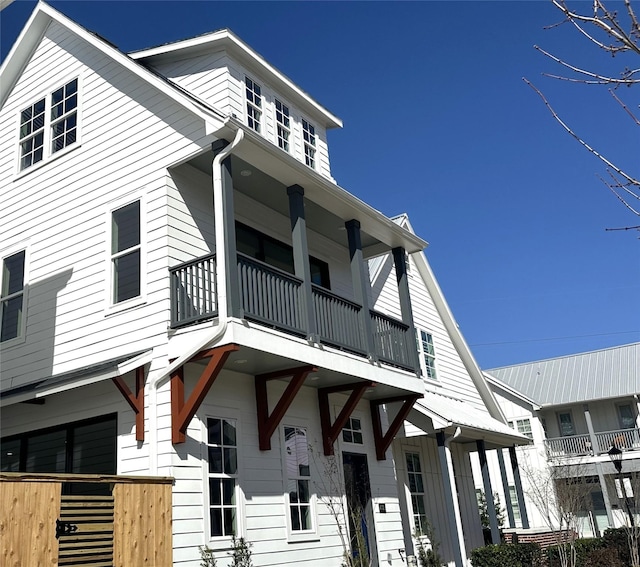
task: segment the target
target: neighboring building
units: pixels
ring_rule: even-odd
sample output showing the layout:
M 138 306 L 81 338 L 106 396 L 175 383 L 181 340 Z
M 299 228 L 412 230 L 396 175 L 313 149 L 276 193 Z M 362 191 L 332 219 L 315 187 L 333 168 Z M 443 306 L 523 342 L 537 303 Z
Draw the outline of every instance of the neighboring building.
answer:
M 472 548 L 482 543 L 468 457 L 469 446 L 511 446 L 524 438 L 510 430 L 456 326 L 421 251 L 426 243 L 403 220 L 395 223 L 337 185 L 331 175 L 325 131 L 342 126 L 339 120 L 227 30 L 126 55 L 47 5 L 40 2 L 0 70 L 0 260 L 2 264 L 0 356 L 0 484 L 53 477 L 58 493 L 92 496 L 99 478 L 113 484 L 135 475 L 172 478 L 170 517 L 162 517 L 172 534 L 167 563 L 151 556 L 132 556 L 128 565 L 199 565 L 199 545 L 213 548 L 222 567 L 234 535 L 250 540 L 255 565 L 339 565 L 359 527 L 352 514 L 363 514 L 367 546 L 375 565 L 403 565 L 412 551 L 411 533 L 428 515 L 439 530 L 446 520 L 455 533 L 439 532 L 448 560 L 461 567 Z M 42 528 L 42 546 L 12 544 L 11 553 L 43 553 L 23 558 L 26 564 L 55 563 L 59 549 L 53 531 L 58 510 L 37 490 L 25 515 Z M 149 490 L 144 508 L 160 508 Z M 62 523 L 59 542 L 71 535 Z
M 531 470 L 531 475 L 523 475 L 526 496 L 528 483 L 539 474 L 551 474 L 552 478 L 569 477 L 585 484 L 585 499 L 579 511 L 581 536 L 600 535 L 607 527 L 618 527 L 628 522 L 629 512 L 635 516 L 640 466 L 640 433 L 638 421 L 638 396 L 640 392 L 640 342 L 596 351 L 488 370 L 487 377 L 497 399 L 512 427 L 532 438 L 534 446 L 518 448 L 520 463 Z M 526 498 L 531 527 L 540 530 L 548 529 L 548 525 L 530 497 Z M 618 475 L 609 455 L 612 446 L 622 451 L 622 474 Z M 503 484 L 496 482 L 503 503 L 508 508 L 509 498 L 505 498 Z M 493 479 L 500 479 L 497 465 L 494 461 Z M 522 527 L 516 518 L 511 527 Z M 479 487 L 479 471 L 476 469 L 476 482 Z

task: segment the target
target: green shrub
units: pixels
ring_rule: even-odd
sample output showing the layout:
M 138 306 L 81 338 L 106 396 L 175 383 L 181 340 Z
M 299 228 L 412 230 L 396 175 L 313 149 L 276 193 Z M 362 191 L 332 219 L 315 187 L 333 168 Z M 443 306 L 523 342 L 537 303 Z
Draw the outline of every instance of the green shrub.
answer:
M 610 528 L 604 531 L 603 538 L 604 544 L 607 548 L 611 548 L 617 550 L 620 559 L 624 565 L 632 565 L 627 530 L 626 528 Z
M 474 567 L 540 567 L 543 565 L 542 560 L 542 554 L 538 544 L 532 543 L 522 543 L 518 544 L 508 544 L 490 545 L 472 550 L 471 562 Z

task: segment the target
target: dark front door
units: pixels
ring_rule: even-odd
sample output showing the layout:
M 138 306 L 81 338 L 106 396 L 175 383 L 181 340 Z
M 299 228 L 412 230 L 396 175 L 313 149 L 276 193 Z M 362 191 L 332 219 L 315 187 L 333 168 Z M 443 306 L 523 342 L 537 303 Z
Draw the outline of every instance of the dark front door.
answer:
M 370 565 L 370 558 L 375 559 L 375 535 L 369 475 L 366 455 L 353 453 L 343 453 L 343 461 L 350 539 L 354 567 L 362 567 Z

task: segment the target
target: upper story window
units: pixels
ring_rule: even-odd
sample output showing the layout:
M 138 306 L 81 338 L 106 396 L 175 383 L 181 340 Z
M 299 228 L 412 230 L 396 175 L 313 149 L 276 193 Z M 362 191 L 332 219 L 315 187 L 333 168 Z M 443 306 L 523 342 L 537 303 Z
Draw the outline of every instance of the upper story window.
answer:
M 290 151 L 290 145 L 289 141 L 290 135 L 290 121 L 289 108 L 276 98 L 275 102 L 278 146 L 282 149 L 288 152 Z
M 247 106 L 247 116 L 248 126 L 259 134 L 261 131 L 262 103 L 261 86 L 248 77 L 245 77 L 246 96 Z
M 526 418 L 521 419 L 517 419 L 513 421 L 509 421 L 509 426 L 531 439 L 533 439 L 533 437 L 530 419 Z
M 141 295 L 141 241 L 140 218 L 140 200 L 128 204 L 113 211 L 111 217 L 111 258 L 113 291 L 112 302 L 116 304 Z
M 357 418 L 350 417 L 347 422 L 342 431 L 342 435 L 343 441 L 356 444 L 363 444 L 361 420 Z
M 18 337 L 22 331 L 24 295 L 25 253 L 24 250 L 4 258 L 2 265 L 2 271 L 0 301 L 1 320 L 0 333 L 0 343 Z
M 436 358 L 432 334 L 420 329 L 420 348 L 424 364 L 424 370 L 426 378 L 433 380 L 437 380 L 436 369 Z
M 316 142 L 315 127 L 309 122 L 303 118 L 302 121 L 304 148 L 305 161 L 306 165 L 314 169 L 316 162 L 315 156 L 316 152 Z
M 208 447 L 210 532 L 212 537 L 232 536 L 237 534 L 237 489 L 238 469 L 236 424 L 234 420 L 210 418 L 207 421 L 207 443 Z
M 617 406 L 618 412 L 619 423 L 621 429 L 632 429 L 636 427 L 635 415 L 633 410 L 631 404 L 620 404 Z
M 20 169 L 23 170 L 43 160 L 47 155 L 51 155 L 73 144 L 77 139 L 78 78 L 55 90 L 50 96 L 38 101 L 21 111 L 20 118 Z M 44 151 L 48 146 L 48 154 Z
M 306 429 L 298 427 L 284 427 L 286 473 L 290 523 L 292 532 L 309 531 L 313 529 L 312 521 L 309 452 Z
M 560 436 L 571 436 L 576 434 L 571 412 L 558 412 L 558 420 L 560 432 Z

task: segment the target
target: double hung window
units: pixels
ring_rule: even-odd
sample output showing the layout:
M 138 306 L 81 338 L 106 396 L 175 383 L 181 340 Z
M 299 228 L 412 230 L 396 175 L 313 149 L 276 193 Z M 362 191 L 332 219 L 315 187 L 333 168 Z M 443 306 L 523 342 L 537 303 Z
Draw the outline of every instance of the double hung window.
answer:
M 426 533 L 427 521 L 425 506 L 425 493 L 420 458 L 418 453 L 406 453 L 406 460 L 409 489 L 411 496 L 414 530 L 418 535 L 422 535 Z
M 0 302 L 1 323 L 0 328 L 0 343 L 20 336 L 22 331 L 24 299 L 25 250 L 4 258 L 2 262 L 2 268 Z
M 140 218 L 140 201 L 135 201 L 113 211 L 111 217 L 111 256 L 113 291 L 112 302 L 116 304 L 141 295 L 141 241 Z
M 420 330 L 420 348 L 422 355 L 424 366 L 425 377 L 431 380 L 437 380 L 436 367 L 436 359 L 435 350 L 433 342 L 433 335 L 423 330 Z
M 282 149 L 288 152 L 290 151 L 290 145 L 289 141 L 290 135 L 290 121 L 289 108 L 276 98 L 275 102 L 278 146 Z
M 237 536 L 237 489 L 238 469 L 236 423 L 233 419 L 209 418 L 207 422 L 209 499 L 210 530 L 211 537 Z
M 256 132 L 261 133 L 262 101 L 261 89 L 260 85 L 248 77 L 245 77 L 246 107 L 247 105 L 247 120 L 248 126 Z
M 305 161 L 306 165 L 313 169 L 316 167 L 316 139 L 315 128 L 311 123 L 304 119 L 302 119 L 304 150 Z
M 48 96 L 37 101 L 20 112 L 20 120 L 19 142 L 20 148 L 20 170 L 23 170 L 43 160 L 48 156 L 60 151 L 77 141 L 78 121 L 77 117 L 78 101 L 78 79 L 74 79 L 54 91 Z
M 526 418 L 521 419 L 517 419 L 509 422 L 509 425 L 520 433 L 532 439 L 533 437 L 530 419 Z
M 313 530 L 311 508 L 310 473 L 307 433 L 304 428 L 284 426 L 286 473 L 290 523 L 292 532 L 308 531 Z

